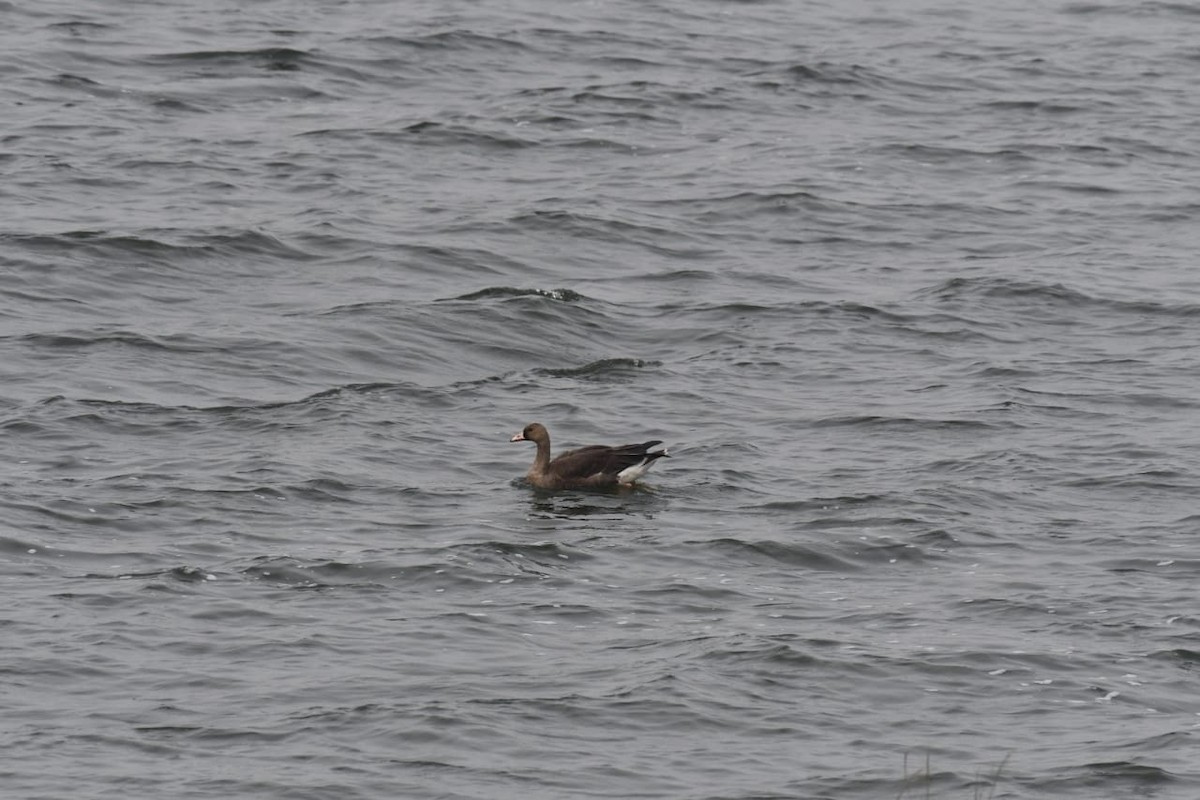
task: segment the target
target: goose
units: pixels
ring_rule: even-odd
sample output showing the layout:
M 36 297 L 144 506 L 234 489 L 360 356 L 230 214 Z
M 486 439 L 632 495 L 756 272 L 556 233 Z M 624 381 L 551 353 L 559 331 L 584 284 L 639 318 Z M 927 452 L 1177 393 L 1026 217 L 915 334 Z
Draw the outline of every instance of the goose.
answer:
M 537 488 L 551 490 L 581 488 L 607 489 L 631 485 L 644 474 L 658 458 L 669 456 L 666 449 L 651 451 L 652 446 L 662 444 L 661 440 L 617 446 L 591 445 L 562 453 L 551 460 L 550 436 L 545 426 L 535 421 L 510 438 L 510 442 L 529 441 L 537 445 L 535 459 L 526 476 L 530 484 Z

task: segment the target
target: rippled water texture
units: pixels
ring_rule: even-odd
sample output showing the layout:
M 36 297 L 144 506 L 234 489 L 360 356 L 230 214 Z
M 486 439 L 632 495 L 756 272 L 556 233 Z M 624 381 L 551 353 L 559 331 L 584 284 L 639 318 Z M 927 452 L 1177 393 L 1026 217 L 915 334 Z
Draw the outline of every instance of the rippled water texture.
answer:
M 1200 428 L 1198 12 L 1179 3 L 693 2 L 224 2 L 193 4 L 0 3 L 0 423 L 1 747 L 5 798 L 721 798 L 1198 798 Z M 557 448 L 661 439 L 672 449 L 640 489 L 612 494 L 537 493 L 522 481 L 534 451 L 508 438 L 532 420 L 548 425 Z

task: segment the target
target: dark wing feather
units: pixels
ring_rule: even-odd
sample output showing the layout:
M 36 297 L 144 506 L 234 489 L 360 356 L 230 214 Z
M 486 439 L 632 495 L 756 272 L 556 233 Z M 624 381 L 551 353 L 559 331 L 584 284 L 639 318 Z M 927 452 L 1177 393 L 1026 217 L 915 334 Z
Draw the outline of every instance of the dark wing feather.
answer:
M 615 447 L 599 445 L 591 445 L 563 453 L 550 462 L 548 472 L 561 479 L 581 479 L 598 474 L 616 475 L 623 470 L 641 462 L 649 455 L 660 455 L 646 453 L 650 448 L 661 443 L 661 439 L 638 444 L 632 444 Z

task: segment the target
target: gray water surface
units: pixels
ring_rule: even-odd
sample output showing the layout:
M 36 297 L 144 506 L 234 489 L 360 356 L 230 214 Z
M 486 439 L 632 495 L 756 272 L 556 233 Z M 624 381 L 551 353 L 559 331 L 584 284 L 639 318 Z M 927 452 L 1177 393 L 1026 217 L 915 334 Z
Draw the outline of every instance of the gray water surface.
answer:
M 1194 798 L 1200 795 L 1199 577 L 1200 231 L 1200 15 L 1189 4 L 852 2 L 267 2 L 0 5 L 0 427 L 1 741 L 5 798 L 545 798 Z M 521 481 L 533 449 L 507 439 L 535 419 L 549 426 L 556 447 L 664 439 L 672 450 L 639 491 L 537 494 Z

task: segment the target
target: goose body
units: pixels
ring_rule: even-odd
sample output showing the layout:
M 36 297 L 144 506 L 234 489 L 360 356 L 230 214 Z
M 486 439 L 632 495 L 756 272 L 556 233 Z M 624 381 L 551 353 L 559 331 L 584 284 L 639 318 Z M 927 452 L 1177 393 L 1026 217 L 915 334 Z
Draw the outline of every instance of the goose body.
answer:
M 650 451 L 652 447 L 661 444 L 660 440 L 616 446 L 591 445 L 565 452 L 552 459 L 549 433 L 541 423 L 531 423 L 509 441 L 532 441 L 538 446 L 535 459 L 527 474 L 527 479 L 536 488 L 553 490 L 576 488 L 608 489 L 631 484 L 644 475 L 657 459 L 668 456 L 667 450 Z

